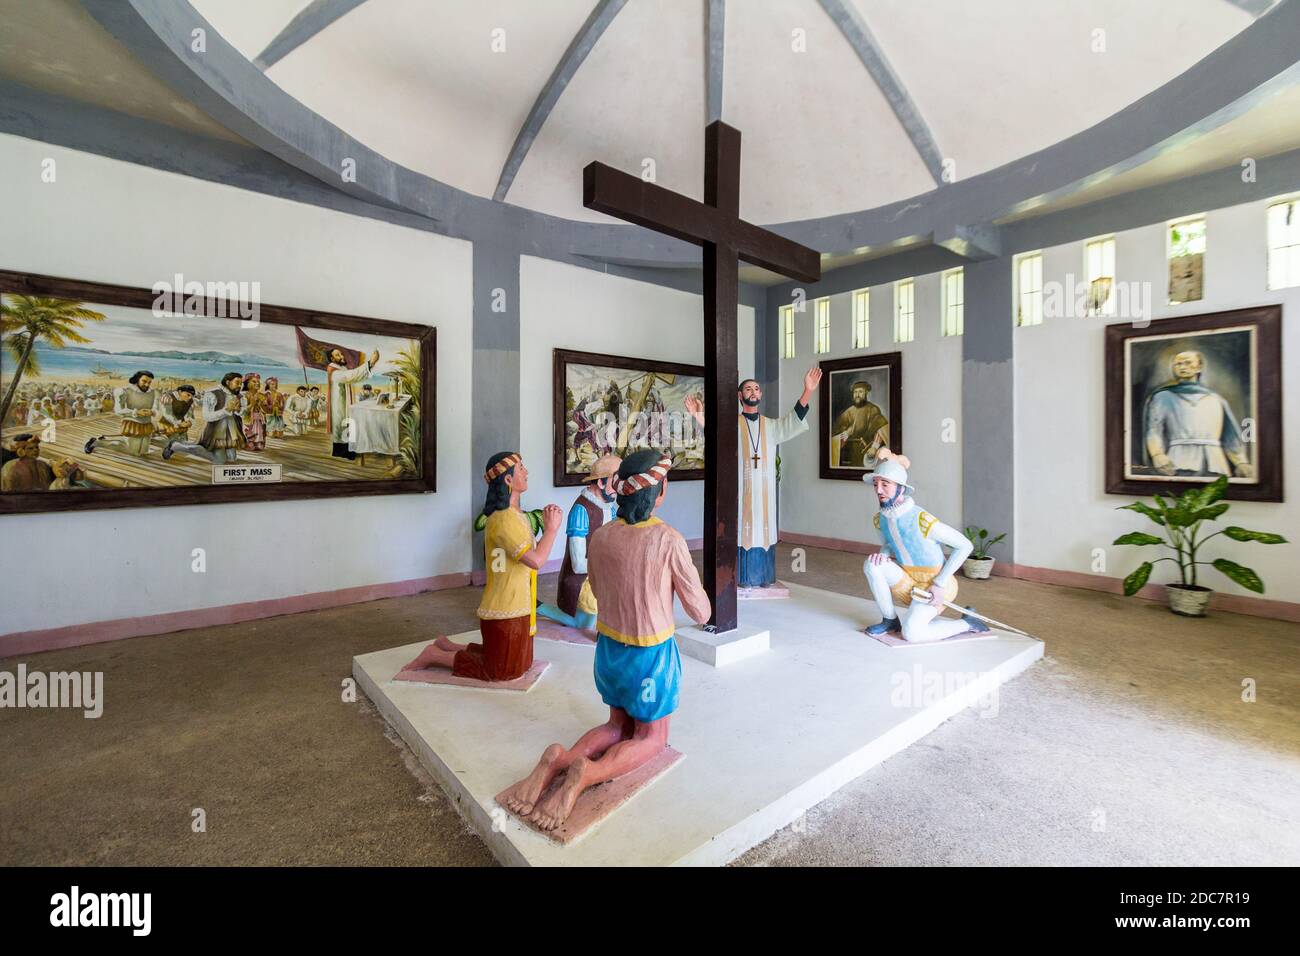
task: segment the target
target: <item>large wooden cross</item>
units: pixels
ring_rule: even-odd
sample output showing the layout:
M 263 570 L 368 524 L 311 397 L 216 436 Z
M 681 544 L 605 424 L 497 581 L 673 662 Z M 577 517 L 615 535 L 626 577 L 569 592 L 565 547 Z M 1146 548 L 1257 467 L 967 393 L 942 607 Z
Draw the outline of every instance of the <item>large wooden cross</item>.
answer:
M 703 247 L 706 477 L 704 500 L 704 585 L 713 606 L 712 623 L 719 632 L 735 629 L 738 497 L 738 439 L 736 391 L 739 383 L 737 356 L 738 259 L 808 283 L 820 280 L 820 258 L 818 252 L 739 219 L 740 132 L 718 120 L 706 127 L 704 203 L 694 200 L 595 161 L 584 168 L 584 206 Z

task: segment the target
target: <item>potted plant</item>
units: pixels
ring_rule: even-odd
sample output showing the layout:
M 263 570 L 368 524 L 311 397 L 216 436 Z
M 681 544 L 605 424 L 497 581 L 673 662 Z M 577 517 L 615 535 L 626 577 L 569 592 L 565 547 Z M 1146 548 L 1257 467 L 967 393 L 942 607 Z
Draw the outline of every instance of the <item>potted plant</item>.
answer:
M 969 525 L 965 530 L 965 536 L 971 541 L 973 548 L 971 555 L 964 561 L 962 569 L 964 576 L 971 579 L 983 580 L 989 577 L 995 561 L 993 557 L 988 556 L 988 549 L 1005 537 L 1005 533 L 990 537 L 987 530 Z
M 1221 476 L 1203 487 L 1190 489 L 1177 498 L 1167 501 L 1160 495 L 1155 496 L 1153 505 L 1138 501 L 1119 507 L 1143 514 L 1164 530 L 1164 537 L 1144 532 L 1131 532 L 1116 539 L 1115 545 L 1156 545 L 1168 548 L 1175 554 L 1143 563 L 1123 580 L 1124 596 L 1133 596 L 1147 583 L 1155 564 L 1165 560 L 1175 562 L 1179 567 L 1180 581 L 1167 586 L 1168 603 L 1173 612 L 1184 616 L 1204 617 L 1213 591 L 1198 583 L 1198 567 L 1212 566 L 1237 584 L 1255 593 L 1264 593 L 1264 584 L 1255 571 L 1224 558 L 1207 561 L 1197 560 L 1199 549 L 1212 538 L 1222 534 L 1236 541 L 1270 544 L 1286 543 L 1286 538 L 1276 533 L 1254 531 L 1231 525 L 1210 535 L 1200 536 L 1202 523 L 1217 519 L 1229 509 L 1229 503 L 1221 500 L 1228 486 L 1228 476 Z

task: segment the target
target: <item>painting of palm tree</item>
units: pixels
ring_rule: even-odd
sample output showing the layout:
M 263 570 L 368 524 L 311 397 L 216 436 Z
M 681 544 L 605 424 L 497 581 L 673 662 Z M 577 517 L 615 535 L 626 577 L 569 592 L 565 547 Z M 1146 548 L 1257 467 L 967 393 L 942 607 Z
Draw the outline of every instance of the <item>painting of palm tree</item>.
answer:
M 394 370 L 391 374 L 395 377 L 403 393 L 411 395 L 413 399 L 402 412 L 399 421 L 399 449 L 398 464 L 403 474 L 418 475 L 420 471 L 421 430 L 420 419 L 420 406 L 422 374 L 418 343 L 410 343 L 397 354 L 393 361 Z
M 4 345 L 14 357 L 16 363 L 0 405 L 0 422 L 5 419 L 20 381 L 25 372 L 39 375 L 40 369 L 34 352 L 38 341 L 61 350 L 70 343 L 83 344 L 91 341 L 79 332 L 85 322 L 105 320 L 106 316 L 75 300 L 25 295 L 10 295 L 0 305 L 0 332 Z

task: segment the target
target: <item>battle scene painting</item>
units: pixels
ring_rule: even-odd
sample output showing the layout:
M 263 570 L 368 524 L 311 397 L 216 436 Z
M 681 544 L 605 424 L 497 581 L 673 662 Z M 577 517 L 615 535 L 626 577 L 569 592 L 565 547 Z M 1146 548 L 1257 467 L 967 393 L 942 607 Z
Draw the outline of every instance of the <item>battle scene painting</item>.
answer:
M 604 453 L 626 454 L 630 451 L 651 447 L 668 453 L 673 458 L 672 479 L 703 479 L 705 463 L 704 434 L 684 405 L 690 395 L 703 399 L 704 371 L 702 367 L 556 349 L 554 355 L 555 418 L 554 485 L 582 485 L 593 463 Z

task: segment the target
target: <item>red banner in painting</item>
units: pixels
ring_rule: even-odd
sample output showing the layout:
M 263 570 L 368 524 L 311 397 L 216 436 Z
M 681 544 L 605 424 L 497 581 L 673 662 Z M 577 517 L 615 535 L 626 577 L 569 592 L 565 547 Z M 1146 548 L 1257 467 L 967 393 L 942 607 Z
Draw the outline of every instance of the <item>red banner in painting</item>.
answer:
M 309 336 L 299 327 L 295 326 L 300 362 L 304 367 L 326 370 L 331 361 L 331 354 L 337 350 L 343 357 L 342 365 L 349 369 L 355 368 L 364 362 L 364 357 L 361 352 L 339 345 L 315 339 Z M 336 359 L 334 364 L 339 364 Z

